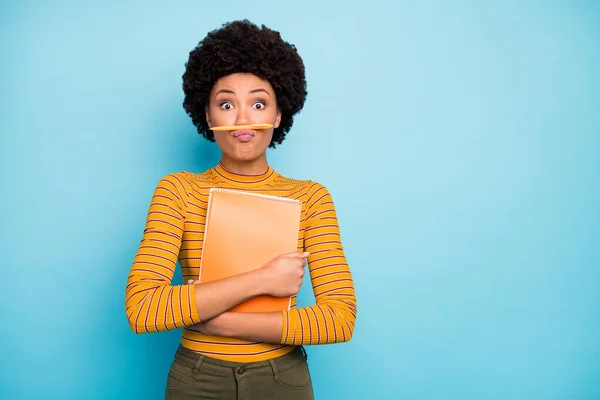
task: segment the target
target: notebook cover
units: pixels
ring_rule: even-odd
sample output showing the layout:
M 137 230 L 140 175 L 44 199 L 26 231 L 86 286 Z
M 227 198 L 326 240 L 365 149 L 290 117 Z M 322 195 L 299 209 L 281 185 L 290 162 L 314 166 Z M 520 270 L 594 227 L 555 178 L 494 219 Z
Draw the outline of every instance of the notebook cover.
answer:
M 301 203 L 297 200 L 228 189 L 211 188 L 209 197 L 199 278 L 200 282 L 210 282 L 260 268 L 270 260 L 281 254 L 297 251 L 299 229 L 300 225 Z M 263 312 L 284 311 L 290 308 L 291 297 L 279 298 L 265 295 L 253 298 L 229 310 L 237 312 Z

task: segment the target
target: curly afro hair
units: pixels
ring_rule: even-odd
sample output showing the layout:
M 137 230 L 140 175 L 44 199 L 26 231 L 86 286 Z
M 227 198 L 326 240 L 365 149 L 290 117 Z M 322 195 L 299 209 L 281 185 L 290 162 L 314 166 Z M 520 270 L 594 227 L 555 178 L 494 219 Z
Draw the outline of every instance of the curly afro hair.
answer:
M 259 27 L 247 20 L 224 23 L 221 28 L 211 31 L 190 53 L 183 76 L 184 108 L 200 134 L 210 141 L 215 141 L 214 134 L 209 128 L 206 120 L 205 109 L 209 102 L 209 96 L 213 86 L 219 78 L 235 73 L 250 73 L 268 81 L 275 91 L 278 107 L 282 114 L 280 126 L 274 129 L 273 137 L 269 146 L 273 148 L 282 143 L 293 124 L 293 118 L 303 107 L 307 95 L 304 64 L 295 47 L 282 39 L 279 32 L 270 29 L 263 25 Z

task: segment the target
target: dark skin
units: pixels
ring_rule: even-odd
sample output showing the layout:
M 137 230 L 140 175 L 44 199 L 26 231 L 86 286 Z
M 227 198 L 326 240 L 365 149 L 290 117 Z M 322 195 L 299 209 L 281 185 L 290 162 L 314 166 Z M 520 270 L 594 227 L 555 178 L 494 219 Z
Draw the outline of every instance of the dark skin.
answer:
M 283 326 L 283 316 L 281 312 L 258 313 L 240 313 L 226 312 L 231 308 L 253 297 L 260 295 L 269 295 L 279 297 L 293 296 L 299 291 L 305 271 L 307 253 L 295 252 L 278 256 L 257 270 L 210 283 L 188 282 L 195 285 L 196 306 L 202 322 L 189 328 L 210 335 L 226 336 L 267 343 L 280 343 Z M 221 163 L 226 169 L 236 174 L 257 175 L 267 172 L 268 166 L 266 152 L 273 135 L 273 130 L 280 125 L 281 113 L 277 106 L 275 93 L 269 82 L 251 74 L 235 73 L 219 79 L 211 89 L 209 105 L 206 110 L 207 123 L 211 127 L 265 123 L 272 124 L 273 128 L 259 130 L 239 131 L 215 131 L 215 140 L 222 154 Z

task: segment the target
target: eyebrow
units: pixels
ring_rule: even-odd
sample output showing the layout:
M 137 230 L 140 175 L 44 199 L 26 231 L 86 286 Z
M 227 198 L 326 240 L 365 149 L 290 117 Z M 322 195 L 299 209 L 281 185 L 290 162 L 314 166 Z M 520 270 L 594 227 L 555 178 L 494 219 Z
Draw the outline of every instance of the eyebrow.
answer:
M 270 96 L 270 95 L 266 90 L 261 88 L 262 89 L 255 89 L 251 91 L 250 92 L 250 93 L 254 93 L 263 92 Z
M 235 92 L 231 90 L 225 89 L 221 89 L 223 90 L 219 90 L 215 95 L 216 96 L 222 93 L 235 94 Z
M 216 96 L 222 93 L 233 94 L 235 94 L 235 92 L 231 90 L 227 89 L 221 89 L 214 95 Z M 270 96 L 270 95 L 265 89 L 259 88 L 260 89 L 255 89 L 250 91 L 249 93 L 256 93 L 261 92 L 265 93 Z

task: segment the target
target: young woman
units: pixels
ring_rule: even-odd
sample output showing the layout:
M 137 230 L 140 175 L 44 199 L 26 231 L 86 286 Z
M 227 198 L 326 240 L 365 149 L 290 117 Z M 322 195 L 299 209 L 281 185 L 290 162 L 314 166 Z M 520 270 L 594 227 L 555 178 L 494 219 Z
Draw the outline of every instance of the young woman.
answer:
M 264 26 L 259 27 L 246 20 L 228 23 L 209 33 L 190 54 L 183 77 L 184 107 L 202 136 L 216 143 L 222 154 L 219 164 L 201 173 L 181 172 L 167 175 L 158 183 L 151 201 L 142 241 L 131 268 L 126 288 L 126 313 L 132 330 L 137 333 L 149 333 L 183 328 L 182 337 L 167 379 L 165 399 L 313 399 L 313 389 L 303 346 L 346 342 L 352 338 L 357 311 L 353 280 L 342 247 L 334 203 L 326 187 L 314 181 L 290 179 L 279 174 L 267 163 L 266 150 L 283 142 L 293 123 L 293 118 L 303 107 L 307 92 L 303 62 L 294 46 L 282 40 L 279 33 Z M 297 252 L 277 256 L 258 270 L 219 281 L 204 283 L 197 282 L 202 252 L 204 227 L 209 190 L 214 187 L 229 188 L 297 199 L 302 203 L 301 222 Z M 227 311 L 252 297 L 265 294 L 276 296 L 293 296 L 290 311 L 265 313 L 235 313 Z M 306 268 L 306 259 L 316 301 L 314 305 L 297 309 L 296 299 Z M 178 260 L 187 284 L 172 287 L 171 280 Z M 215 127 L 246 125 L 268 124 L 266 129 L 210 130 Z

